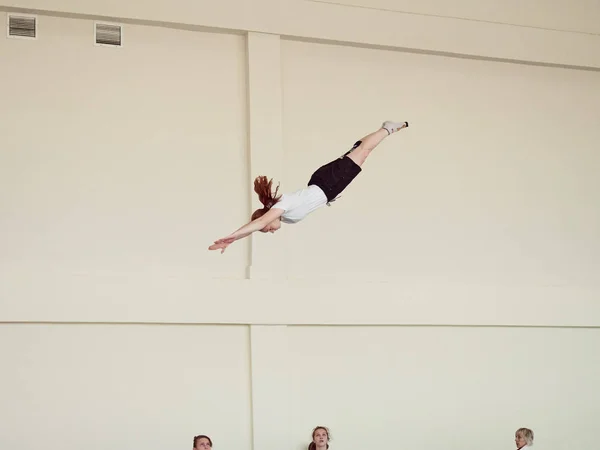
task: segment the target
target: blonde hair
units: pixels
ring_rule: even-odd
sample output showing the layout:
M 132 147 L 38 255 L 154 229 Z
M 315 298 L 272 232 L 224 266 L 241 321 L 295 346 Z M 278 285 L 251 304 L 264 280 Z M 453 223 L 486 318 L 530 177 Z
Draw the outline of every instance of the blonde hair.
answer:
M 526 441 L 527 446 L 533 446 L 534 434 L 532 430 L 527 428 L 520 428 L 515 432 L 515 436 L 519 435 L 525 439 Z

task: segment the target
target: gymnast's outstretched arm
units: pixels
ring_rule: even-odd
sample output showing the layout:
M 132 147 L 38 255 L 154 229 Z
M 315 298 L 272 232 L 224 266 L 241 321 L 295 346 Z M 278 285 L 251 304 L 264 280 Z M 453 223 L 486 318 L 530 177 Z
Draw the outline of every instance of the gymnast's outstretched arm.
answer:
M 209 247 L 209 250 L 216 250 L 221 249 L 222 254 L 229 245 L 237 240 L 242 239 L 257 231 L 259 231 L 266 227 L 268 224 L 282 216 L 283 210 L 278 208 L 272 208 L 262 216 L 248 223 L 229 235 L 214 242 L 214 244 Z

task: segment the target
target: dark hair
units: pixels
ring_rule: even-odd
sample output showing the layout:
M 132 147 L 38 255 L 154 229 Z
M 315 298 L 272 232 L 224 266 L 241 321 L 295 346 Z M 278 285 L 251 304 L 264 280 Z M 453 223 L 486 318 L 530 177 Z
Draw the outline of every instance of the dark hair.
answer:
M 258 209 L 253 212 L 251 219 L 254 220 L 264 215 L 268 211 L 280 200 L 281 196 L 277 196 L 279 185 L 278 185 L 273 194 L 272 189 L 272 179 L 268 181 L 266 176 L 257 176 L 254 181 L 254 190 L 259 197 L 259 201 L 263 204 L 263 208 Z
M 326 432 L 327 436 L 327 443 L 326 448 L 328 449 L 329 448 L 329 444 L 328 443 L 331 439 L 329 430 L 327 427 L 323 426 L 318 426 L 313 429 L 312 436 L 312 440 L 308 447 L 308 450 L 316 450 L 316 445 L 314 441 L 314 437 L 316 432 L 319 430 L 323 430 Z
M 212 441 L 209 436 L 203 435 L 194 436 L 193 447 L 196 448 L 197 442 L 199 439 L 204 438 L 208 440 L 210 446 L 212 447 L 213 445 Z

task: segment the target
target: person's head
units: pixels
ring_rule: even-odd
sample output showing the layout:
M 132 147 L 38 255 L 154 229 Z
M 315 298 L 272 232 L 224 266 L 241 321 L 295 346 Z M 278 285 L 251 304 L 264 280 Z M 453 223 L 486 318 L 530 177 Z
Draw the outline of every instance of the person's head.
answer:
M 533 431 L 527 428 L 519 428 L 515 433 L 515 442 L 517 449 L 520 449 L 526 445 L 528 446 L 532 446 L 534 437 Z
M 211 450 L 212 448 L 212 441 L 209 436 L 203 435 L 199 435 L 194 437 L 194 447 L 192 447 L 196 450 Z
M 278 185 L 273 194 L 272 189 L 272 179 L 268 180 L 266 176 L 257 176 L 254 181 L 254 191 L 256 192 L 263 207 L 254 211 L 251 217 L 251 220 L 255 220 L 263 216 L 267 212 L 280 200 L 281 196 L 277 196 L 279 185 Z M 268 224 L 259 231 L 264 232 L 269 232 L 273 233 L 281 227 L 281 222 L 279 217 Z
M 323 426 L 317 426 L 312 433 L 312 442 L 308 445 L 308 450 L 321 450 L 329 448 L 330 434 L 328 428 Z

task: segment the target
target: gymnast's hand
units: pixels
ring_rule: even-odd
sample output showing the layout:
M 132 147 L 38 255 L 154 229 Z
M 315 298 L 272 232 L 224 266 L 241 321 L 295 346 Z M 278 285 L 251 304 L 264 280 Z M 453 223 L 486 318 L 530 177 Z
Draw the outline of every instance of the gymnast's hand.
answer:
M 227 236 L 229 237 L 222 238 L 214 242 L 214 244 L 209 247 L 209 250 L 216 250 L 221 249 L 221 253 L 224 253 L 225 249 L 232 243 L 236 240 L 236 237 L 232 236 Z
M 214 242 L 214 244 L 209 247 L 209 250 L 216 250 L 221 249 L 221 253 L 224 253 L 225 249 L 232 243 L 237 240 L 245 238 L 253 233 L 263 229 L 270 222 L 281 216 L 284 210 L 277 208 L 268 211 L 267 213 L 260 217 L 251 221 L 229 235 Z

